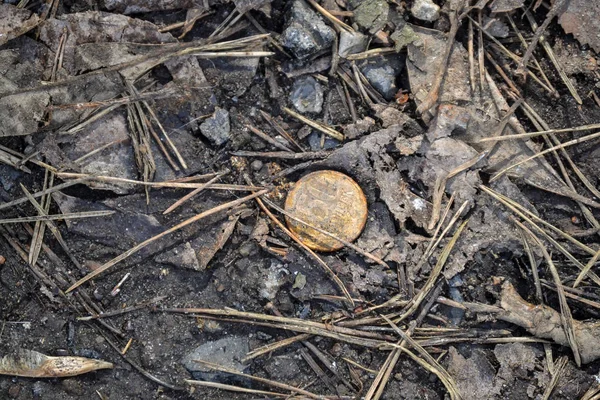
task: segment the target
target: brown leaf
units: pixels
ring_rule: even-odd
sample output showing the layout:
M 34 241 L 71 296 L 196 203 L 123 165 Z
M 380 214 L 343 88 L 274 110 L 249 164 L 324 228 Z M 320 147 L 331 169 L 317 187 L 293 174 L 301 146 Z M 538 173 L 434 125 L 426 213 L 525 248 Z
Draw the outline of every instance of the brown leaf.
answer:
M 112 369 L 114 364 L 104 361 L 73 356 L 53 357 L 35 351 L 22 349 L 11 355 L 7 355 L 0 359 L 0 375 L 9 375 L 27 377 L 43 378 L 70 377 L 102 369 Z

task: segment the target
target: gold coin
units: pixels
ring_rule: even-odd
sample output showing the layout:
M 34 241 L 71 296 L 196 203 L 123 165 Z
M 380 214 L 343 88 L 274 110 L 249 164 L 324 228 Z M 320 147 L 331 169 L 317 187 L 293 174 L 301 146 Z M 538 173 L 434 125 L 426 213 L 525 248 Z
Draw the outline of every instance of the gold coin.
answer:
M 348 242 L 354 241 L 360 234 L 365 226 L 367 215 L 367 203 L 364 193 L 356 182 L 346 175 L 336 171 L 324 170 L 308 174 L 300 179 L 289 193 L 285 203 L 285 210 L 294 217 L 332 234 Z M 328 252 L 334 251 L 343 247 L 342 243 L 320 232 L 286 216 L 286 221 L 289 229 L 299 237 L 301 241 L 313 250 Z

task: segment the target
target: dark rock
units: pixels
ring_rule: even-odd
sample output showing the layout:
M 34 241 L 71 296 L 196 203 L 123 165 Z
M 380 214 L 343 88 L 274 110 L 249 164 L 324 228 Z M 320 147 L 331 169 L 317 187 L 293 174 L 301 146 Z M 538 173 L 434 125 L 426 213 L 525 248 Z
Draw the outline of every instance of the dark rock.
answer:
M 220 146 L 227 142 L 230 138 L 230 128 L 229 111 L 220 108 L 217 108 L 214 114 L 203 123 L 200 126 L 200 130 L 204 136 L 217 146 Z
M 381 57 L 370 59 L 363 63 L 360 67 L 361 72 L 363 73 L 371 85 L 388 101 L 393 99 L 395 94 L 398 92 L 398 87 L 396 84 L 396 78 L 400 73 L 404 66 L 403 59 L 398 55 L 391 55 L 393 56 Z
M 283 46 L 291 52 L 297 59 L 305 59 L 322 51 L 328 48 L 332 45 L 335 35 L 334 30 L 326 24 L 321 17 L 307 4 L 302 0 L 295 0 L 288 14 L 286 27 L 281 36 L 280 40 Z
M 195 379 L 222 383 L 227 382 L 235 381 L 235 376 L 227 373 L 212 370 L 193 360 L 201 360 L 217 364 L 224 367 L 240 372 L 244 372 L 246 368 L 241 361 L 250 350 L 249 342 L 247 337 L 237 336 L 229 336 L 218 340 L 208 342 L 196 348 L 182 359 L 182 363 L 187 370 L 191 372 Z
M 319 113 L 322 111 L 323 97 L 323 91 L 321 86 L 311 75 L 306 77 L 301 77 L 294 82 L 290 96 L 290 100 L 297 110 L 302 113 L 308 112 Z
M 310 147 L 312 151 L 317 151 L 331 149 L 336 148 L 340 143 L 340 142 L 326 135 L 325 134 L 325 139 L 321 148 L 321 139 L 323 134 L 317 131 L 313 131 L 308 137 L 308 142 Z

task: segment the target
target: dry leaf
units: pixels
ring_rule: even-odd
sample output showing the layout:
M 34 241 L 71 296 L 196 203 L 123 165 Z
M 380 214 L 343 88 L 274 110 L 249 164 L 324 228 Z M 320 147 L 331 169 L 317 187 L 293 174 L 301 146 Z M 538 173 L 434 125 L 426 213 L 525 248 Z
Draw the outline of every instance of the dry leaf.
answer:
M 581 44 L 589 44 L 596 52 L 600 52 L 600 2 L 596 1 L 582 0 L 571 0 L 568 4 L 568 9 L 559 17 L 559 22 L 566 33 L 572 33 Z
M 35 14 L 25 9 L 22 9 L 10 4 L 0 4 L 0 45 L 4 44 L 10 40 L 22 35 L 35 27 L 39 24 L 40 20 L 37 14 Z
M 0 359 L 0 375 L 8 375 L 39 378 L 69 377 L 78 375 L 101 369 L 112 369 L 114 364 L 104 361 L 73 356 L 53 357 L 35 351 L 22 349 L 11 355 L 6 355 Z

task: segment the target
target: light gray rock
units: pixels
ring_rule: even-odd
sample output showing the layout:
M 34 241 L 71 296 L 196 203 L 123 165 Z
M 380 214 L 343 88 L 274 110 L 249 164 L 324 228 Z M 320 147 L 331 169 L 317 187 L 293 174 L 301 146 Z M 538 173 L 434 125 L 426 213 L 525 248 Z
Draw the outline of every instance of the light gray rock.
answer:
M 341 30 L 340 35 L 339 47 L 338 52 L 341 57 L 345 57 L 351 54 L 359 53 L 365 51 L 367 47 L 369 39 L 366 35 L 360 34 L 362 33 L 356 31 L 352 32 Z
M 411 12 L 414 17 L 421 20 L 431 22 L 436 21 L 440 16 L 440 7 L 431 0 L 416 0 L 411 8 Z
M 322 111 L 323 97 L 323 91 L 321 86 L 311 75 L 306 77 L 301 77 L 294 82 L 290 96 L 290 100 L 297 110 L 302 113 L 308 112 L 319 113 Z
M 192 373 L 195 379 L 216 382 L 222 382 L 233 379 L 233 375 L 213 370 L 194 361 L 201 360 L 216 364 L 240 372 L 244 372 L 245 368 L 241 361 L 249 351 L 249 345 L 248 338 L 240 336 L 228 336 L 218 340 L 205 343 L 196 348 L 185 356 L 181 361 L 185 368 Z
M 200 126 L 200 132 L 215 145 L 220 146 L 227 142 L 230 138 L 230 128 L 229 111 L 219 108 L 217 108 L 214 114 L 203 123 Z
M 335 35 L 334 30 L 326 24 L 320 16 L 303 0 L 295 0 L 288 14 L 286 26 L 280 38 L 281 44 L 292 53 L 297 59 L 305 59 L 319 52 L 328 48 L 332 45 Z

